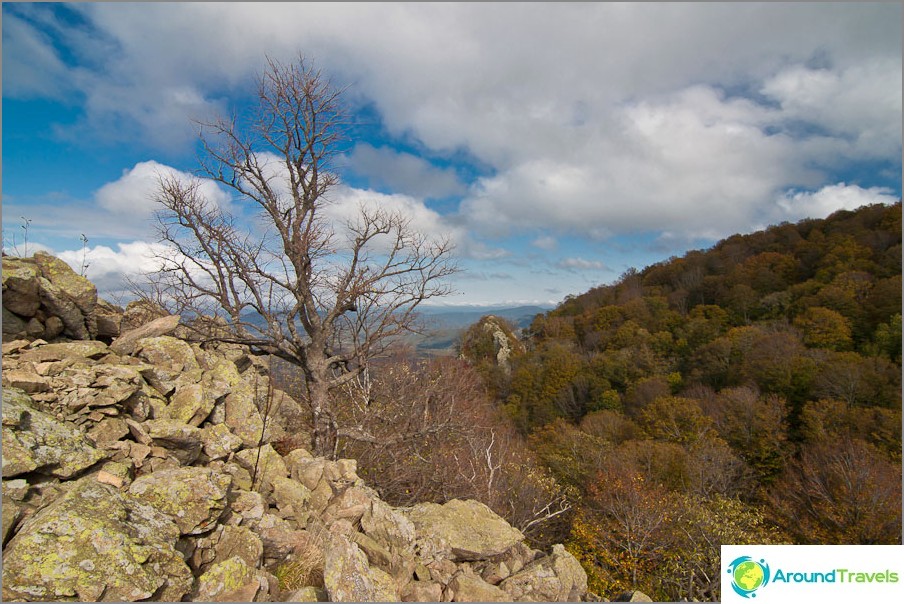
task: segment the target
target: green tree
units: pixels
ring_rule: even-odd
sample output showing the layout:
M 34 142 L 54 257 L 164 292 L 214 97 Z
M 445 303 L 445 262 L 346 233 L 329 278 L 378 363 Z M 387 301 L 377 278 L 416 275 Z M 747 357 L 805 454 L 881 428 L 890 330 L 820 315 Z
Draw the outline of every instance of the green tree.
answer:
M 807 346 L 835 350 L 847 350 L 852 346 L 851 330 L 848 320 L 838 312 L 822 307 L 810 307 L 794 319 L 794 326 L 801 330 L 804 342 Z

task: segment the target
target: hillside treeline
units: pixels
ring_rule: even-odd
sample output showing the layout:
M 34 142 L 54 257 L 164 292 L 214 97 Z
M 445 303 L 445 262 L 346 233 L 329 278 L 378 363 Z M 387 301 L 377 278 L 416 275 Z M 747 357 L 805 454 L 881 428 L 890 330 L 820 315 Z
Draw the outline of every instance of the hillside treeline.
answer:
M 710 248 L 625 273 L 616 283 L 570 298 L 553 311 L 537 317 L 523 341 L 527 351 L 513 355 L 505 372 L 495 365 L 491 346 L 472 346 L 471 359 L 484 376 L 491 393 L 573 504 L 567 523 L 556 525 L 591 576 L 591 589 L 602 595 L 636 587 L 660 599 L 718 599 L 720 543 L 872 544 L 901 542 L 901 203 L 836 213 L 826 219 L 779 225 L 754 234 L 733 236 Z

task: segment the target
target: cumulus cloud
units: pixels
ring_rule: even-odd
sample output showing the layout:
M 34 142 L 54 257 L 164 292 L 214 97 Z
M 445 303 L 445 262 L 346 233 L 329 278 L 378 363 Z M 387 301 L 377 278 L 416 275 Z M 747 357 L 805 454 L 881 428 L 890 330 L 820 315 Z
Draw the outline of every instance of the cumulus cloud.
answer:
M 345 217 L 366 198 L 407 212 L 418 229 L 451 235 L 470 258 L 505 258 L 505 236 L 532 234 L 534 247 L 547 251 L 563 236 L 598 239 L 639 232 L 667 233 L 676 240 L 713 239 L 774 220 L 817 213 L 889 192 L 835 185 L 840 162 L 881 162 L 899 172 L 901 145 L 901 6 L 896 3 L 530 3 L 516 8 L 502 3 L 393 3 L 387 4 L 293 3 L 265 5 L 81 3 L 67 6 L 83 19 L 77 26 L 61 27 L 52 8 L 29 8 L 44 15 L 42 28 L 4 5 L 4 47 L 4 90 L 15 98 L 59 93 L 56 82 L 67 82 L 73 98 L 84 98 L 81 127 L 164 148 L 187 148 L 193 132 L 188 119 L 226 109 L 226 97 L 248 93 L 265 54 L 291 60 L 301 49 L 341 85 L 350 84 L 348 99 L 377 117 L 379 131 L 430 157 L 464 158 L 480 167 L 481 177 L 462 183 L 465 172 L 443 168 L 410 154 L 364 143 L 351 149 L 348 166 L 382 193 L 349 187 L 335 191 L 334 217 Z M 127 220 L 126 208 L 148 211 L 138 196 L 149 171 L 138 166 L 97 195 L 103 207 Z M 456 215 L 438 213 L 423 200 L 446 195 L 463 196 Z M 75 67 L 63 61 L 55 46 L 92 59 Z M 55 31 L 53 42 L 39 31 Z
M 849 185 L 842 182 L 836 184 L 823 187 L 816 191 L 789 191 L 779 197 L 776 203 L 784 220 L 794 221 L 809 217 L 823 217 L 840 210 L 853 210 L 865 205 L 878 204 L 891 205 L 899 200 L 890 189 L 879 187 L 873 187 L 865 189 L 857 185 Z
M 900 60 L 878 57 L 840 70 L 809 68 L 803 65 L 795 65 L 781 71 L 764 83 L 761 92 L 781 104 L 781 121 L 798 121 L 817 127 L 822 131 L 841 136 L 849 143 L 844 149 L 848 155 L 859 159 L 889 156 L 900 152 L 902 119 L 902 73 Z
M 155 258 L 168 252 L 166 246 L 159 243 L 140 241 L 118 243 L 115 250 L 107 246 L 99 245 L 82 250 L 67 250 L 57 253 L 58 257 L 66 262 L 76 271 L 81 272 L 83 264 L 87 264 L 86 277 L 97 286 L 99 295 L 115 299 L 119 298 L 129 290 L 128 279 L 138 279 L 142 274 L 159 270 L 161 262 Z
M 133 168 L 126 170 L 120 178 L 99 188 L 95 194 L 95 199 L 99 206 L 116 215 L 138 218 L 148 218 L 158 207 L 154 197 L 161 178 L 174 178 L 182 182 L 187 182 L 193 179 L 192 175 L 163 164 L 151 160 L 137 163 Z M 209 180 L 202 180 L 198 192 L 210 202 L 222 207 L 228 206 L 230 199 L 230 195 L 214 182 Z

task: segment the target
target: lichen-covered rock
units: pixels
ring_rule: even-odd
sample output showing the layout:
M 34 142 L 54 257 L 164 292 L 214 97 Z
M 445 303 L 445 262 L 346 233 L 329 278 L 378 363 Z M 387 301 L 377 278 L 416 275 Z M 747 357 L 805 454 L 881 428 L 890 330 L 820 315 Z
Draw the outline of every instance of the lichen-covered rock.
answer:
M 391 576 L 379 569 L 370 567 L 366 555 L 344 535 L 330 535 L 330 541 L 325 551 L 324 566 L 324 583 L 331 602 L 358 602 L 373 601 L 384 602 L 400 600 L 394 581 Z
M 171 315 L 158 318 L 150 322 L 125 332 L 115 339 L 111 345 L 111 349 L 118 354 L 124 355 L 133 353 L 140 339 L 157 337 L 167 335 L 173 332 L 179 324 L 181 318 L 180 315 Z
M 299 482 L 283 476 L 273 476 L 270 480 L 273 489 L 270 499 L 278 508 L 283 516 L 294 519 L 299 528 L 304 528 L 310 515 L 310 511 L 306 505 L 312 492 Z
M 374 498 L 370 505 L 361 518 L 361 524 L 362 530 L 365 534 L 390 547 L 399 550 L 409 550 L 413 547 L 415 540 L 415 528 L 411 521 L 403 515 L 378 498 Z
M 225 525 L 218 525 L 214 531 L 197 539 L 195 548 L 190 561 L 191 565 L 198 570 L 205 571 L 214 563 L 224 561 L 234 556 L 238 556 L 248 565 L 253 568 L 259 568 L 263 559 L 263 544 L 260 538 L 245 526 Z
M 40 306 L 37 280 L 40 275 L 40 270 L 34 262 L 28 259 L 3 256 L 2 261 L 2 291 L 3 307 L 16 314 L 26 318 L 33 317 Z M 6 322 L 4 316 L 4 328 Z
M 40 269 L 42 274 L 37 280 L 40 301 L 50 315 L 59 316 L 65 327 L 65 333 L 76 339 L 89 339 L 95 337 L 97 332 L 95 310 L 97 299 L 96 287 L 90 281 L 78 274 L 65 262 L 48 254 L 36 252 L 33 259 Z
M 242 601 L 254 601 L 261 588 L 261 573 L 249 565 L 240 556 L 235 556 L 224 561 L 214 564 L 209 570 L 199 577 L 198 584 L 194 599 L 198 601 L 237 601 L 232 599 L 237 593 L 241 592 Z
M 170 451 L 173 456 L 185 465 L 191 464 L 199 457 L 201 450 L 201 429 L 176 420 L 166 419 L 155 419 L 144 422 L 141 426 L 152 440 L 154 445 L 162 447 Z
M 196 375 L 200 380 L 201 370 L 190 345 L 184 341 L 171 336 L 163 336 L 143 338 L 136 343 L 137 355 L 161 373 L 163 378 L 175 380 L 178 376 L 187 374 Z
M 329 503 L 322 515 L 327 523 L 338 519 L 342 519 L 354 524 L 360 521 L 365 512 L 371 509 L 372 501 L 378 498 L 377 493 L 368 487 L 364 486 L 352 486 L 340 491 Z
M 227 505 L 227 499 L 232 480 L 230 476 L 204 467 L 184 467 L 160 470 L 137 478 L 129 488 L 129 493 L 171 517 L 183 535 L 197 535 L 211 530 Z
M 20 507 L 16 501 L 4 494 L 2 497 L 2 542 L 4 545 L 11 536 L 14 527 L 20 516 Z
M 264 423 L 257 406 L 254 392 L 251 386 L 241 380 L 233 386 L 230 393 L 224 398 L 225 422 L 232 432 L 241 438 L 246 447 L 255 447 L 262 443 L 268 443 L 271 439 L 270 429 Z
M 124 332 L 137 328 L 158 318 L 168 316 L 167 312 L 158 306 L 146 300 L 135 300 L 128 303 L 122 314 L 120 329 Z
M 267 495 L 272 491 L 274 478 L 279 477 L 283 478 L 288 477 L 289 472 L 282 458 L 268 443 L 260 447 L 250 448 L 242 450 L 235 454 L 234 458 L 237 463 L 251 474 L 254 482 L 254 488 Z
M 406 602 L 439 602 L 443 601 L 443 585 L 432 581 L 425 581 L 415 580 L 407 584 L 401 592 L 401 601 Z
M 207 426 L 201 429 L 200 436 L 202 443 L 204 453 L 211 460 L 216 460 L 226 458 L 232 453 L 238 450 L 242 445 L 241 439 L 230 432 L 228 428 L 225 424 L 216 424 L 218 425 Z
M 106 453 L 96 449 L 74 425 L 58 421 L 54 417 L 33 408 L 30 398 L 20 391 L 4 388 L 2 410 L 2 476 L 6 478 L 37 470 L 61 478 L 70 478 L 106 457 Z
M 94 340 L 82 340 L 82 341 L 45 344 L 33 348 L 20 354 L 20 360 L 38 363 L 52 361 L 87 359 L 96 359 L 107 355 L 110 351 L 105 343 Z
M 431 503 L 419 504 L 410 509 L 407 515 L 415 527 L 419 539 L 425 542 L 428 550 L 443 552 L 450 558 L 458 561 L 481 560 L 502 554 L 514 545 L 524 539 L 523 533 L 512 527 L 483 503 L 471 500 L 452 500 L 442 505 Z
M 578 561 L 561 544 L 553 545 L 552 553 L 529 564 L 519 572 L 504 580 L 499 586 L 514 600 L 523 601 L 579 601 L 587 589 L 587 575 Z
M 171 396 L 169 404 L 166 409 L 166 415 L 170 418 L 194 426 L 199 426 L 208 417 L 214 406 L 214 399 L 201 383 L 181 383 L 177 380 L 176 392 Z
M 173 545 L 179 534 L 178 528 L 168 517 L 151 507 L 124 495 L 114 488 L 88 477 L 75 482 L 65 494 L 26 520 L 4 550 L 3 563 L 3 598 L 30 601 L 66 600 L 97 601 L 135 601 L 149 599 L 178 602 L 192 588 L 191 572 Z
M 470 572 L 461 572 L 453 577 L 449 583 L 448 587 L 452 592 L 452 601 L 459 602 L 478 602 L 507 601 L 510 599 L 508 594 L 499 588 L 486 582 L 480 577 Z
M 618 602 L 653 602 L 653 600 L 643 592 L 636 590 L 632 590 L 619 593 L 613 601 Z

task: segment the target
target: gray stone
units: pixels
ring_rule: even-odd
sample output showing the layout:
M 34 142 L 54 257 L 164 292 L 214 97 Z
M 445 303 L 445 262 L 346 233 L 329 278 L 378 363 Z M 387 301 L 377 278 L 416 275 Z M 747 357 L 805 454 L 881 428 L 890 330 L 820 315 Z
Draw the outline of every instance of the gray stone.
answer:
M 587 576 L 579 562 L 560 544 L 555 544 L 550 555 L 531 562 L 519 572 L 504 580 L 499 586 L 514 600 L 553 601 L 579 601 L 587 590 Z
M 461 572 L 453 577 L 449 584 L 449 588 L 453 591 L 453 597 L 452 601 L 459 602 L 475 602 L 508 601 L 510 596 L 501 589 L 486 582 L 478 576 L 470 572 Z
M 428 543 L 431 550 L 445 550 L 451 559 L 461 561 L 485 559 L 502 554 L 524 538 L 523 534 L 513 527 L 482 503 L 471 500 L 453 500 L 442 505 L 430 503 L 417 504 L 407 514 L 414 525 L 419 538 Z
M 26 520 L 4 550 L 3 565 L 3 599 L 35 601 L 64 600 L 99 601 L 135 601 L 142 600 L 177 601 L 190 591 L 192 583 L 190 570 L 173 546 L 180 532 L 169 518 L 152 507 L 123 495 L 113 487 L 85 477 L 73 484 L 66 493 Z
M 158 318 L 150 322 L 125 332 L 115 339 L 111 345 L 111 349 L 118 354 L 125 355 L 132 354 L 135 350 L 140 339 L 163 336 L 172 333 L 178 325 L 181 318 L 180 315 L 170 315 Z
M 201 429 L 172 419 L 154 419 L 145 421 L 142 426 L 155 445 L 163 447 L 184 465 L 190 464 L 197 460 L 201 451 Z
M 329 544 L 325 551 L 324 568 L 324 583 L 331 602 L 400 601 L 393 578 L 379 569 L 369 567 L 366 555 L 344 535 L 330 535 Z
M 232 480 L 228 474 L 219 473 L 205 467 L 185 467 L 157 471 L 137 478 L 128 489 L 129 493 L 171 517 L 183 535 L 194 535 L 210 531 L 226 508 L 228 495 Z
M 2 290 L 3 308 L 27 318 L 34 316 L 40 306 L 37 280 L 40 275 L 40 270 L 31 259 L 17 258 L 5 256 L 2 260 Z M 6 317 L 4 312 L 4 332 L 6 327 Z
M 36 470 L 61 478 L 70 478 L 105 458 L 107 454 L 93 447 L 84 434 L 71 424 L 64 423 L 45 413 L 34 409 L 28 396 L 17 390 L 3 389 L 2 424 L 2 475 L 6 478 Z

